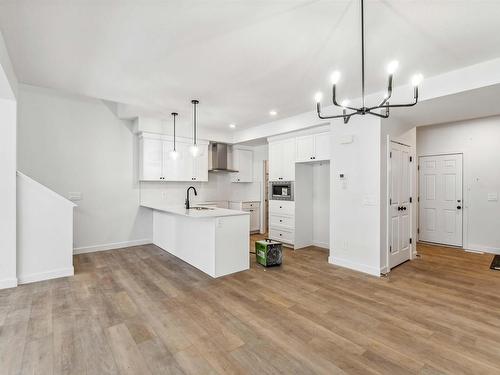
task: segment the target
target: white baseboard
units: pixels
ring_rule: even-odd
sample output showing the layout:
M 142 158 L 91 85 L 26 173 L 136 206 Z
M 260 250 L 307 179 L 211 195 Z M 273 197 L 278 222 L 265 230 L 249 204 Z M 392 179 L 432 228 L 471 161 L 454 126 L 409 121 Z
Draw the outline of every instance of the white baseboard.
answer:
M 18 279 L 16 278 L 8 278 L 10 279 L 6 279 L 0 280 L 0 289 L 5 289 L 15 287 L 17 287 L 18 283 Z
M 313 246 L 321 247 L 322 248 L 329 249 L 329 244 L 327 242 L 323 242 L 313 241 Z
M 79 254 L 95 252 L 110 250 L 129 247 L 143 245 L 152 243 L 152 239 L 142 239 L 136 240 L 128 241 L 98 245 L 83 247 L 74 248 L 73 254 Z
M 72 276 L 74 275 L 74 267 L 70 267 L 61 269 L 38 273 L 26 275 L 22 275 L 18 277 L 19 284 L 23 284 L 41 281 L 58 278 Z
M 496 247 L 482 246 L 484 245 L 469 244 L 466 249 L 464 246 L 464 250 L 468 250 L 476 252 L 483 252 L 500 255 L 500 248 Z
M 375 276 L 380 277 L 380 269 L 372 267 L 367 265 L 354 262 L 344 259 L 336 257 L 329 256 L 327 261 L 331 264 L 361 272 Z

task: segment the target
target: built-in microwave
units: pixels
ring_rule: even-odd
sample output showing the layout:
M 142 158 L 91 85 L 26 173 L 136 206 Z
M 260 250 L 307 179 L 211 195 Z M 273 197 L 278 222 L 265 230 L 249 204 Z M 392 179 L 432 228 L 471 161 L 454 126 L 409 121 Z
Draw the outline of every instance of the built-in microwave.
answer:
M 269 183 L 270 186 L 269 191 L 269 200 L 283 200 L 294 201 L 294 181 L 274 181 Z

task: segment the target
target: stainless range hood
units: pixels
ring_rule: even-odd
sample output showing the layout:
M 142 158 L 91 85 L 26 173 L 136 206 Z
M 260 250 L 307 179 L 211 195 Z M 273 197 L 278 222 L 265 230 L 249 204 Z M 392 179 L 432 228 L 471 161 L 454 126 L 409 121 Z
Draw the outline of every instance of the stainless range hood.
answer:
M 209 145 L 209 172 L 239 172 L 232 168 L 232 146 L 224 143 L 211 142 Z

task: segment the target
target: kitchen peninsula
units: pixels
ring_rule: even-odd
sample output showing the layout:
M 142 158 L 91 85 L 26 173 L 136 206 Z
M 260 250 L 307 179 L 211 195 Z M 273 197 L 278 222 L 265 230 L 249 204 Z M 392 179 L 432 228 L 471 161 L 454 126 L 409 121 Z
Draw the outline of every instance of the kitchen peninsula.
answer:
M 249 226 L 250 217 L 248 212 L 218 208 L 194 207 L 187 209 L 183 206 L 174 206 L 142 202 L 141 206 L 153 209 L 153 243 L 169 253 L 204 272 L 214 278 L 249 269 Z

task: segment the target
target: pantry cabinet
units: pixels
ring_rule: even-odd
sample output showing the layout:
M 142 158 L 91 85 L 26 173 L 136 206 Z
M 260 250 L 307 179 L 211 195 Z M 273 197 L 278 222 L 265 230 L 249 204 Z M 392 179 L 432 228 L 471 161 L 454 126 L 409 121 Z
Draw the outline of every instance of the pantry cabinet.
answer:
M 295 138 L 290 139 L 275 141 L 269 143 L 269 181 L 295 181 Z

